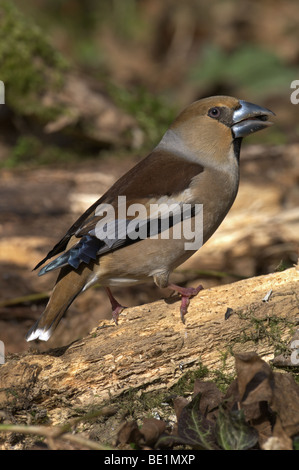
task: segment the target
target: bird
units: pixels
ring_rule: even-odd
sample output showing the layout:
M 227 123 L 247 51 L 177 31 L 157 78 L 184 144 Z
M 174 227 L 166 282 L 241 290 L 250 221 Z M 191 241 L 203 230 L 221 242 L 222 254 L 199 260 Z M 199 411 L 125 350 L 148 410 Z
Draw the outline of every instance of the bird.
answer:
M 273 112 L 261 106 L 229 96 L 211 96 L 195 101 L 182 110 L 169 127 L 153 150 L 122 176 L 94 203 L 80 216 L 61 239 L 33 269 L 40 269 L 39 276 L 54 270 L 58 270 L 58 276 L 48 302 L 43 313 L 26 335 L 26 341 L 39 340 L 48 341 L 64 314 L 77 296 L 95 284 L 105 288 L 111 303 L 112 317 L 116 324 L 124 307 L 114 298 L 111 289 L 115 286 L 129 286 L 152 281 L 159 288 L 167 287 L 181 296 L 180 317 L 184 324 L 190 300 L 204 287 L 181 287 L 169 281 L 171 272 L 194 254 L 214 233 L 229 211 L 237 195 L 239 184 L 240 149 L 243 138 L 272 125 Z M 196 242 L 191 241 L 191 234 Z

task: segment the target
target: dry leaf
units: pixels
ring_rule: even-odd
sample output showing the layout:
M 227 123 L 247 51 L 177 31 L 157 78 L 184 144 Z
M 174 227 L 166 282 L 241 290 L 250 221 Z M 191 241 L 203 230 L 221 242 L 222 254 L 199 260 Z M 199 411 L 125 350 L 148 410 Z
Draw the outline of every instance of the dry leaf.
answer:
M 201 399 L 199 405 L 200 412 L 205 416 L 210 419 L 214 417 L 215 413 L 212 411 L 217 411 L 220 404 L 223 398 L 223 395 L 218 388 L 214 382 L 197 379 L 194 385 L 194 395 L 201 394 Z
M 151 446 L 155 444 L 155 443 L 163 432 L 164 432 L 166 428 L 166 424 L 163 420 L 159 420 L 154 418 L 144 418 L 142 428 L 141 426 L 140 433 L 143 435 L 145 444 L 149 446 Z

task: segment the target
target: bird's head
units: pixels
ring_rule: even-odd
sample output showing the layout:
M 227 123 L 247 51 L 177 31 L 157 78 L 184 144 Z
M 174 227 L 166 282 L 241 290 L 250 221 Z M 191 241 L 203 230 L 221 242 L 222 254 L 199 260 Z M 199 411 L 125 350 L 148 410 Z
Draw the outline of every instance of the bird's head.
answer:
M 198 155 L 201 154 L 204 159 L 205 154 L 210 158 L 222 159 L 222 155 L 227 155 L 233 143 L 237 141 L 239 143 L 245 137 L 253 133 L 263 129 L 273 124 L 269 119 L 275 115 L 272 111 L 261 106 L 231 97 L 225 96 L 215 96 L 213 97 L 205 98 L 195 102 L 182 111 L 170 127 L 170 130 L 178 136 L 190 151 Z

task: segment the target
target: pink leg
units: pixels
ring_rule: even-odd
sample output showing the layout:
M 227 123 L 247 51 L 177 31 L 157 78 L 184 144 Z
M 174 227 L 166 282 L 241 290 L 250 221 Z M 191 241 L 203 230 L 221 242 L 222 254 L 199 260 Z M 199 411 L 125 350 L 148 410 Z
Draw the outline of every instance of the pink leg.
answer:
M 112 307 L 112 317 L 116 325 L 118 324 L 118 318 L 121 313 L 125 307 L 121 306 L 118 302 L 114 297 L 110 289 L 111 288 L 105 287 L 107 293 Z
M 185 318 L 184 318 L 187 312 L 190 301 L 190 298 L 197 295 L 203 289 L 202 285 L 197 286 L 199 287 L 193 288 L 194 287 L 187 288 L 181 287 L 174 284 L 169 284 L 168 287 L 182 295 L 181 296 L 181 301 L 180 314 L 182 322 L 185 323 Z

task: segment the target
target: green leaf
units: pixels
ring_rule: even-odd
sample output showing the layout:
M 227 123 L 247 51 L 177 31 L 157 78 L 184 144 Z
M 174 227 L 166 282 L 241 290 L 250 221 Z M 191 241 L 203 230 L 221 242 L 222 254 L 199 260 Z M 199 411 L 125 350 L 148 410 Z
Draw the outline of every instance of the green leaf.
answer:
M 216 450 L 214 431 L 214 423 L 206 419 L 200 410 L 199 405 L 201 398 L 201 393 L 198 393 L 188 405 L 184 407 L 180 414 L 178 422 L 178 435 L 165 435 L 161 436 L 156 445 L 156 447 L 168 447 L 181 444 L 191 446 L 193 449 Z
M 243 410 L 231 411 L 229 412 L 220 408 L 216 423 L 216 439 L 220 447 L 225 450 L 245 450 L 253 447 L 258 442 L 258 432 L 247 423 L 244 416 Z
M 214 440 L 214 426 L 212 422 L 205 418 L 205 416 L 200 412 L 199 405 L 202 394 L 198 393 L 190 403 L 182 411 L 178 423 L 178 435 L 194 448 L 211 450 L 215 449 Z

